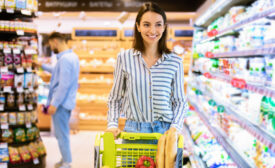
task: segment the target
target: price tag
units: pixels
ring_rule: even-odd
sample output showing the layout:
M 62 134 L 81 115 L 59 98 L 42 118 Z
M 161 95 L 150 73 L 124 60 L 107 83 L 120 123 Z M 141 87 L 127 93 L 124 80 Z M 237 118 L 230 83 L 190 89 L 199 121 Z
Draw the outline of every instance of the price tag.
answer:
M 8 67 L 4 66 L 6 67 L 1 67 L 1 72 L 7 73 L 8 71 Z
M 39 159 L 38 158 L 34 158 L 33 161 L 33 162 L 35 165 L 39 164 Z
M 16 48 L 14 48 L 13 51 L 14 54 L 20 54 L 20 49 Z
M 28 67 L 27 70 L 27 72 L 32 72 L 32 68 L 30 67 Z
M 29 122 L 27 123 L 26 124 L 26 128 L 31 128 L 31 123 Z
M 29 55 L 36 54 L 37 54 L 36 50 L 32 49 L 25 49 L 25 54 Z
M 8 143 L 0 143 L 0 148 L 8 148 Z
M 17 35 L 24 35 L 24 30 L 16 30 Z
M 23 87 L 17 87 L 17 91 L 18 93 L 22 93 L 24 91 Z
M 8 13 L 14 13 L 14 9 L 12 8 L 7 8 L 6 11 Z
M 19 111 L 26 111 L 26 109 L 25 105 L 20 105 L 19 107 Z
M 0 111 L 4 111 L 4 105 L 2 104 L 0 104 Z
M 0 168 L 8 168 L 8 163 L 0 163 Z
M 11 92 L 11 86 L 5 86 L 4 88 L 4 92 Z
M 4 48 L 3 52 L 7 54 L 10 54 L 11 52 L 11 48 Z
M 24 73 L 24 68 L 23 67 L 19 67 L 18 69 L 17 67 L 17 73 Z
M 9 129 L 9 127 L 8 123 L 1 123 L 1 129 Z
M 28 104 L 28 110 L 33 110 L 33 105 L 32 104 Z
M 29 10 L 21 10 L 21 12 L 23 15 L 27 15 L 30 16 L 31 15 L 31 11 Z

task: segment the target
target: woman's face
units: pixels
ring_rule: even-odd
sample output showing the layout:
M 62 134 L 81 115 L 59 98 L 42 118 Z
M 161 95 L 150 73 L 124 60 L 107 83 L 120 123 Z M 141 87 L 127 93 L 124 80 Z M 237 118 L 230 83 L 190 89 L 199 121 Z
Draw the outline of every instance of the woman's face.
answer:
M 144 43 L 150 45 L 154 44 L 158 44 L 158 42 L 162 36 L 163 33 L 165 29 L 165 26 L 163 18 L 160 14 L 153 12 L 148 12 L 144 13 L 141 19 L 139 25 L 137 22 L 136 25 L 138 30 L 141 34 Z

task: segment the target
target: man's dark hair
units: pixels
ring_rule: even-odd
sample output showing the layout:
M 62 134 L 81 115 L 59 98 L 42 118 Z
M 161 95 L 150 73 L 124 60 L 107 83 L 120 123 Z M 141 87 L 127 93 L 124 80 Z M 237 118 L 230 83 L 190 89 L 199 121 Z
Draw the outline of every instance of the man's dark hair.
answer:
M 53 32 L 49 35 L 48 40 L 57 39 L 61 41 L 65 41 L 66 43 L 66 37 L 62 34 L 58 32 Z
M 171 53 L 166 44 L 167 32 L 167 24 L 166 26 L 167 20 L 166 15 L 164 11 L 155 3 L 151 2 L 146 2 L 148 3 L 144 3 L 142 7 L 139 10 L 136 18 L 134 32 L 134 37 L 133 48 L 136 50 L 143 52 L 145 49 L 142 37 L 140 32 L 138 32 L 136 23 L 137 24 L 140 25 L 140 22 L 143 15 L 148 11 L 157 13 L 161 15 L 163 19 L 165 27 L 165 29 L 163 33 L 161 38 L 158 43 L 158 51 L 160 54 L 167 53 Z

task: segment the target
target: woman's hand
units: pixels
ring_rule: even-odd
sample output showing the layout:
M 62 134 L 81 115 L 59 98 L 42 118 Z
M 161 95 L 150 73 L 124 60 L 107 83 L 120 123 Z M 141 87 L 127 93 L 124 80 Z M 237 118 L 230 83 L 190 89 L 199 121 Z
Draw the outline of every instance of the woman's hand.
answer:
M 121 131 L 119 128 L 110 128 L 104 131 L 107 132 L 111 132 L 113 135 L 116 140 L 119 135 Z

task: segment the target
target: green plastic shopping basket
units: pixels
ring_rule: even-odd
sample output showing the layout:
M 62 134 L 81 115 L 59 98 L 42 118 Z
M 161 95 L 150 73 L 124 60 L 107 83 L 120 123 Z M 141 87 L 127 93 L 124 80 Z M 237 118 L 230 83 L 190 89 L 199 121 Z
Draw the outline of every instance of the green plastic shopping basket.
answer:
M 103 166 L 108 166 L 109 168 L 134 167 L 138 159 L 142 156 L 146 156 L 150 157 L 156 161 L 155 158 L 157 150 L 157 144 L 147 144 L 125 143 L 117 142 L 123 140 L 128 140 L 128 142 L 134 140 L 158 140 L 162 134 L 158 133 L 133 133 L 121 132 L 119 139 L 115 141 L 112 133 L 97 134 L 95 142 L 94 151 L 94 168 L 99 168 Z M 182 167 L 183 136 L 181 134 L 178 142 L 178 146 L 177 165 L 174 166 L 178 168 Z

